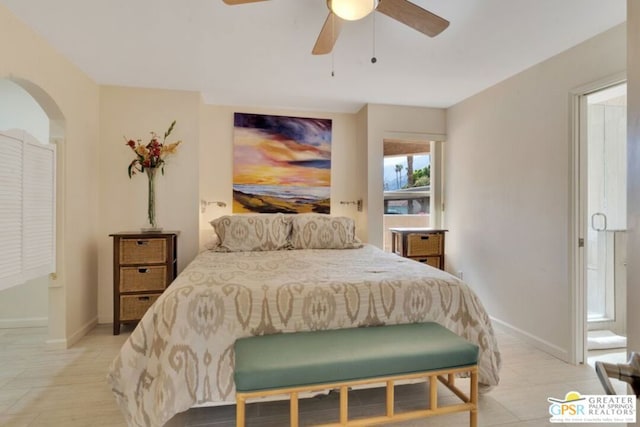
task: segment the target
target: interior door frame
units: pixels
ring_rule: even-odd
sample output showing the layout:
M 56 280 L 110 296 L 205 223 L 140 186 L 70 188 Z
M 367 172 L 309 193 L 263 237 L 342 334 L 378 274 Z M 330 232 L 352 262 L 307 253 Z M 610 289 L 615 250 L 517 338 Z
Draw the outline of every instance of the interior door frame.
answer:
M 571 217 L 569 231 L 570 291 L 571 334 L 570 362 L 576 364 L 585 363 L 587 358 L 587 308 L 586 259 L 585 248 L 587 225 L 587 181 L 588 175 L 587 164 L 586 103 L 587 95 L 606 88 L 627 82 L 626 72 L 621 72 L 575 88 L 570 91 L 570 115 L 571 119 L 570 134 L 571 145 L 570 164 L 570 180 L 571 184 L 570 205 Z

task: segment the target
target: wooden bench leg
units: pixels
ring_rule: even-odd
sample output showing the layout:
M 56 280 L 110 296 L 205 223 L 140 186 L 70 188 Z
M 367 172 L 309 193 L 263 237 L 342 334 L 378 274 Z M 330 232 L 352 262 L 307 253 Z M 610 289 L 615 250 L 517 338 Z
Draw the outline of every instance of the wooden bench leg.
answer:
M 245 401 L 244 397 L 238 396 L 236 394 L 236 427 L 244 427 L 245 425 Z
M 437 387 L 438 381 L 437 376 L 433 375 L 432 374 L 429 378 L 430 404 L 429 410 L 430 409 L 435 411 L 438 407 L 437 401 L 438 401 Z
M 299 415 L 298 398 L 298 394 L 297 392 L 293 392 L 291 393 L 290 404 L 290 426 L 293 427 L 298 427 L 299 423 Z
M 471 372 L 470 385 L 470 401 L 474 406 L 470 413 L 470 427 L 477 427 L 478 417 L 478 411 L 477 407 L 478 403 L 478 376 L 477 369 L 475 369 Z
M 387 417 L 394 417 L 394 406 L 395 400 L 394 391 L 394 383 L 392 380 L 388 380 L 386 386 L 386 413 Z
M 340 386 L 340 412 L 339 414 L 340 418 L 340 424 L 345 426 L 348 421 L 348 386 Z

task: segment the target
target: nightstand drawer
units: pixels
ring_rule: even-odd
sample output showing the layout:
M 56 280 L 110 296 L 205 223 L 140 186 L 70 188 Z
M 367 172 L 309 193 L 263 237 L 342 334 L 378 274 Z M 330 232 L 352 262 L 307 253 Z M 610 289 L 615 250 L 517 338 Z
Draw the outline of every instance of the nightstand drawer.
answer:
M 440 261 L 441 257 L 437 256 L 432 256 L 434 257 L 416 257 L 408 258 L 428 265 L 429 265 L 433 267 L 441 269 L 444 268 L 440 265 Z
M 165 238 L 150 238 L 130 239 L 124 238 L 120 240 L 120 264 L 165 263 L 167 259 L 167 242 Z
M 137 320 L 141 319 L 150 306 L 156 301 L 161 294 L 157 293 L 158 294 L 120 295 L 120 321 L 124 321 Z
M 152 266 L 120 267 L 120 281 L 119 288 L 120 292 L 132 292 L 141 291 L 164 290 L 167 284 L 167 267 L 164 265 L 160 266 Z
M 407 237 L 407 248 L 406 255 L 410 257 L 434 255 L 442 255 L 442 246 L 443 238 L 442 234 L 409 234 Z

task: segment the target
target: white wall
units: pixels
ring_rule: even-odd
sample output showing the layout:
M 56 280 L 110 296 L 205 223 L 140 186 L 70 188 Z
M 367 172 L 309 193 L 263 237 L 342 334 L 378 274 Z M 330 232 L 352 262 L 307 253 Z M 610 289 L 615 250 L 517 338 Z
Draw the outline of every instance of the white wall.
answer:
M 233 116 L 235 112 L 303 117 L 324 118 L 332 120 L 332 131 L 331 206 L 331 214 L 351 217 L 355 220 L 358 237 L 364 238 L 364 227 L 359 222 L 360 217 L 354 205 L 341 205 L 339 201 L 353 201 L 364 197 L 364 189 L 362 176 L 362 162 L 366 155 L 362 146 L 357 143 L 356 115 L 345 113 L 317 112 L 267 109 L 243 106 L 224 106 L 202 105 L 200 124 L 201 139 L 199 159 L 200 177 L 200 198 L 209 201 L 224 201 L 228 207 L 222 208 L 212 205 L 200 216 L 200 239 L 201 247 L 210 238 L 212 229 L 208 222 L 220 216 L 231 213 L 232 205 L 233 134 Z
M 447 238 L 447 259 L 450 271 L 463 271 L 465 279 L 478 294 L 491 315 L 500 323 L 521 332 L 539 346 L 564 359 L 569 359 L 571 330 L 569 241 L 571 176 L 570 103 L 570 91 L 574 88 L 624 71 L 626 66 L 625 28 L 623 24 L 502 82 L 450 108 L 448 113 L 445 191 Z

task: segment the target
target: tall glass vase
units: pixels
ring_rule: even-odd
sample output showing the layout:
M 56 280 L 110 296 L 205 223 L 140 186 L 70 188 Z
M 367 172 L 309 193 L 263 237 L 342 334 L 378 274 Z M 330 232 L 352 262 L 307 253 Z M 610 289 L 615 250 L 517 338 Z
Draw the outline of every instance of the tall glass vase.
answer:
M 147 168 L 145 169 L 148 179 L 148 219 L 150 227 L 142 231 L 157 231 L 161 230 L 157 226 L 155 211 L 155 179 L 157 168 Z

